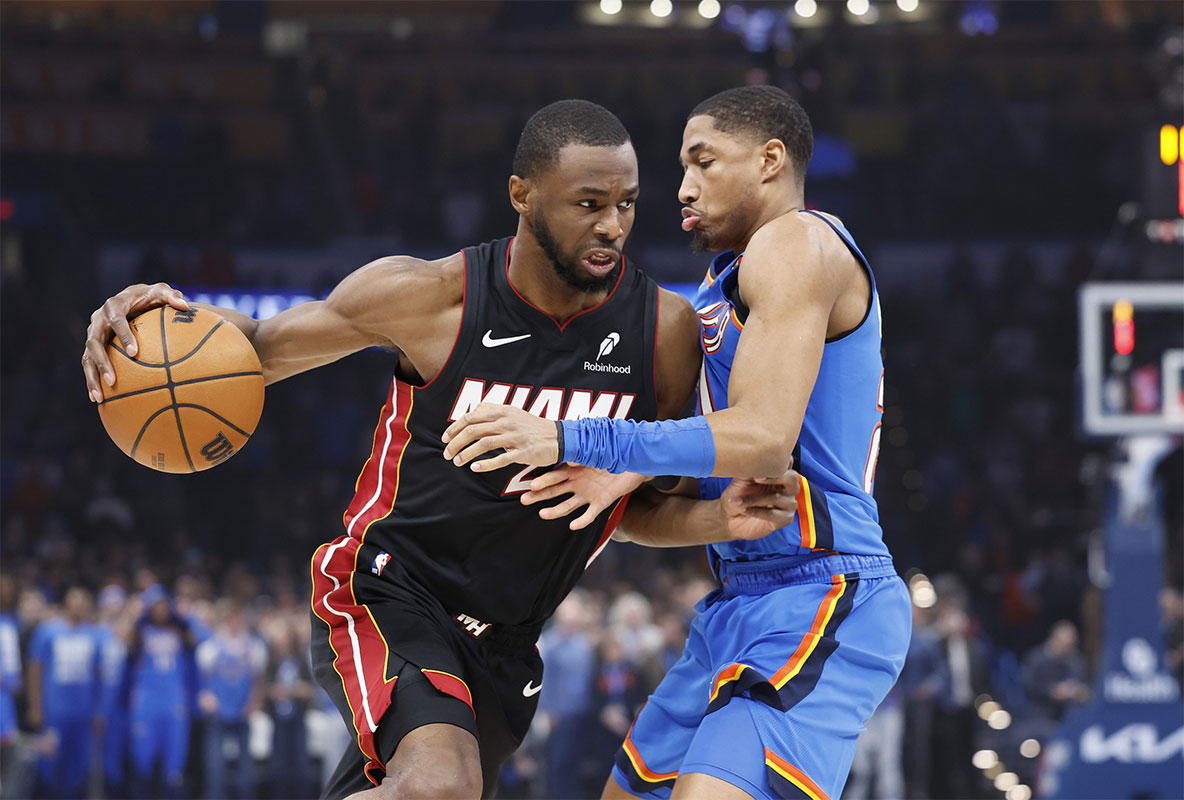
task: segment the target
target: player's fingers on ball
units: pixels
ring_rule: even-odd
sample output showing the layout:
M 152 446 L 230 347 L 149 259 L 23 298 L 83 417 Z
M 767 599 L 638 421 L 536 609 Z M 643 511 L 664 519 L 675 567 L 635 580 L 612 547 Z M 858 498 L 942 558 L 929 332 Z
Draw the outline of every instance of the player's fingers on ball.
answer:
M 110 324 L 116 339 L 127 354 L 134 357 L 138 351 L 138 343 L 125 316 L 119 314 L 108 317 Z
M 188 310 L 189 306 L 182 293 L 178 290 L 166 283 L 157 283 L 152 286 L 150 293 L 153 300 L 165 303 L 179 310 Z
M 101 402 L 102 398 L 102 393 L 99 382 L 100 378 L 97 370 L 91 358 L 89 353 L 84 351 L 81 364 L 84 373 L 84 377 L 87 387 L 89 399 L 93 402 Z
M 90 365 L 94 368 L 96 375 L 105 381 L 109 386 L 114 385 L 115 375 L 105 348 L 96 338 L 87 340 L 86 351 Z

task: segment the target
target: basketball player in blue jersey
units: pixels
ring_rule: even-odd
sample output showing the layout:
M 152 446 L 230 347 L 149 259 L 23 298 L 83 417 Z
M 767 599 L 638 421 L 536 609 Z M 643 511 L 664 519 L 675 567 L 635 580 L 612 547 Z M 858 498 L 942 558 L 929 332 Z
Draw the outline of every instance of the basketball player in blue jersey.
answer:
M 911 632 L 909 597 L 882 540 L 873 488 L 883 396 L 879 302 L 869 265 L 840 220 L 804 207 L 804 177 L 812 148 L 812 130 L 804 110 L 779 88 L 746 87 L 723 92 L 701 103 L 688 118 L 681 146 L 683 229 L 693 232 L 696 248 L 719 251 L 696 297 L 703 362 L 699 385 L 699 417 L 661 422 L 594 420 L 548 423 L 502 408 L 482 405 L 448 428 L 444 456 L 479 471 L 519 464 L 575 463 L 619 473 L 697 476 L 699 497 L 718 498 L 731 477 L 778 476 L 791 461 L 802 476 L 795 522 L 756 541 L 711 544 L 707 552 L 721 587 L 701 600 L 684 652 L 638 716 L 616 759 L 604 797 L 703 798 L 839 798 L 861 730 L 900 673 Z M 691 539 L 710 515 L 701 502 L 679 497 L 658 498 L 642 489 L 628 506 L 619 533 L 640 543 L 667 546 Z M 569 504 L 587 503 L 593 512 L 609 497 L 638 484 L 632 475 L 613 481 L 566 466 L 536 480 L 527 501 L 572 493 Z M 474 462 L 494 448 L 505 452 Z
M 443 461 L 441 437 L 450 423 L 481 402 L 503 402 L 550 421 L 594 415 L 649 420 L 679 415 L 692 397 L 700 360 L 696 316 L 688 303 L 653 283 L 622 256 L 639 189 L 636 157 L 628 134 L 614 114 L 590 102 L 570 100 L 549 105 L 530 118 L 520 138 L 508 187 L 511 206 L 518 215 L 517 235 L 461 250 L 434 262 L 401 255 L 380 259 L 348 275 L 324 301 L 306 303 L 259 322 L 229 309 L 216 309 L 252 341 L 269 384 L 369 347 L 398 348 L 398 361 L 375 436 L 373 454 L 362 470 L 340 534 L 319 548 L 311 563 L 314 672 L 356 737 L 325 791 L 325 797 L 474 797 L 493 792 L 499 766 L 524 739 L 544 677 L 535 643 L 543 625 L 608 540 L 626 506 L 603 507 L 572 534 L 563 515 L 542 517 L 520 503 L 534 470 L 517 468 L 476 474 Z M 114 381 L 105 345 L 114 334 L 134 353 L 127 316 L 165 303 L 181 312 L 189 306 L 171 286 L 129 286 L 94 313 L 82 364 L 92 398 L 100 401 L 99 380 Z M 703 543 L 765 533 L 790 519 L 795 494 L 768 487 L 727 490 L 741 502 L 709 504 L 722 510 Z

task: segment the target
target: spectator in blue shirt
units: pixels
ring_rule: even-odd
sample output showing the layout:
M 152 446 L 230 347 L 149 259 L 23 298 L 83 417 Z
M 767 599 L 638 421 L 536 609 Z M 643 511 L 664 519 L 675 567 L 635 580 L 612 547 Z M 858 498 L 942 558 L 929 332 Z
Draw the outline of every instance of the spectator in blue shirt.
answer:
M 249 631 L 244 608 L 236 603 L 226 603 L 221 610 L 221 618 L 212 636 L 197 647 L 197 658 L 200 674 L 199 706 L 207 721 L 205 747 L 205 792 L 209 800 L 222 800 L 229 797 L 226 782 L 227 762 L 232 759 L 236 762 L 233 784 L 233 796 L 243 799 L 255 796 L 253 766 L 248 747 L 249 715 L 259 706 L 258 683 L 268 661 L 265 643 Z
M 308 648 L 300 646 L 298 635 L 288 619 L 279 618 L 269 630 L 270 655 L 266 672 L 266 700 L 264 705 L 273 723 L 272 752 L 269 771 L 270 796 L 276 798 L 299 797 L 305 794 L 309 777 L 307 769 L 308 752 L 305 725 L 305 716 L 315 691 Z
M 13 612 L 16 585 L 9 576 L 0 576 L 0 764 L 3 768 L 0 777 L 7 784 L 9 756 L 18 731 L 15 695 L 20 688 L 22 679 L 19 626 Z
M 65 596 L 63 617 L 42 623 L 32 636 L 29 669 L 29 723 L 37 730 L 43 725 L 54 747 L 39 760 L 38 777 L 40 791 L 53 798 L 81 798 L 87 784 L 93 730 L 99 706 L 99 633 L 90 623 L 91 597 L 85 589 L 74 587 Z
M 98 596 L 101 638 L 100 645 L 101 695 L 100 712 L 104 721 L 101 758 L 106 798 L 126 797 L 128 791 L 126 763 L 128 738 L 128 715 L 123 692 L 127 671 L 128 641 L 135 620 L 128 618 L 127 593 L 118 585 L 108 585 L 101 590 Z
M 146 610 L 135 626 L 128 652 L 127 689 L 133 788 L 136 797 L 178 797 L 183 790 L 187 757 L 191 707 L 195 691 L 194 637 L 188 623 L 177 614 L 165 588 L 157 584 L 146 588 L 141 597 L 141 605 Z M 153 785 L 158 769 L 164 787 L 161 791 L 154 790 Z
M 540 637 L 539 648 L 547 665 L 538 712 L 545 714 L 551 725 L 546 750 L 546 797 L 567 798 L 580 796 L 582 763 L 588 754 L 590 716 L 593 705 L 593 680 L 596 656 L 594 645 L 587 631 L 588 609 L 583 593 L 576 589 L 556 609 L 552 626 Z

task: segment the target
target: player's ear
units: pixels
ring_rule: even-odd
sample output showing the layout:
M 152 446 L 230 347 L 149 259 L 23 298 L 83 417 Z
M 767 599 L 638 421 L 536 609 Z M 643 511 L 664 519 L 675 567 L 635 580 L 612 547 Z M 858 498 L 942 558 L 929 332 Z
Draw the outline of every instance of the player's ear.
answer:
M 781 140 L 775 138 L 767 141 L 763 147 L 761 173 L 762 181 L 767 182 L 776 178 L 784 172 L 791 169 L 785 145 Z
M 508 188 L 510 202 L 513 208 L 520 214 L 526 214 L 530 213 L 531 207 L 531 187 L 529 181 L 517 175 L 510 175 Z

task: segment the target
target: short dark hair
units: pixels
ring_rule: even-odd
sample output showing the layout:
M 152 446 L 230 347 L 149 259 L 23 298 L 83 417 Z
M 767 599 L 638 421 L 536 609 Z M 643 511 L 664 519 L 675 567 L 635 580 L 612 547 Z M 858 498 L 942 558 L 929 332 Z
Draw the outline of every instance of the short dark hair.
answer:
M 600 105 L 585 100 L 571 99 L 553 103 L 537 111 L 527 122 L 522 131 L 513 160 L 513 173 L 524 178 L 533 178 L 544 172 L 556 162 L 563 147 L 569 144 L 596 146 L 619 146 L 630 141 L 629 134 L 616 116 Z
M 688 120 L 696 116 L 705 115 L 712 117 L 716 128 L 723 132 L 750 136 L 762 142 L 774 139 L 782 140 L 793 163 L 798 181 L 803 182 L 812 153 L 813 133 L 809 117 L 799 103 L 782 89 L 771 86 L 745 86 L 725 90 L 701 102 L 688 116 Z

